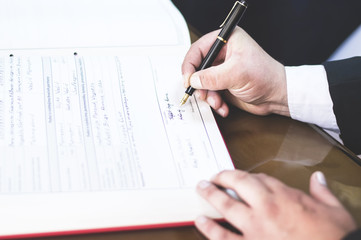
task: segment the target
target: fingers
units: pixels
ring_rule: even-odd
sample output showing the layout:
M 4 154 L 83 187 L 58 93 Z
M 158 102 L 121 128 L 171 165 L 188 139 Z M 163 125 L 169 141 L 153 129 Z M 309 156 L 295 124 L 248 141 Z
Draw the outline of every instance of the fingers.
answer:
M 230 196 L 225 191 L 221 190 L 213 184 L 207 181 L 202 181 L 198 184 L 197 189 L 198 193 L 204 198 L 223 215 L 225 219 L 239 229 L 247 223 L 249 218 L 251 209 L 246 205 Z
M 235 85 L 233 82 L 239 79 L 234 75 L 238 75 L 238 69 L 235 69 L 232 61 L 228 61 L 230 62 L 225 62 L 219 65 L 215 66 L 193 73 L 190 77 L 189 81 L 191 86 L 196 89 L 204 89 L 216 91 L 217 90 L 231 89 Z
M 243 237 L 226 229 L 215 222 L 215 221 L 203 216 L 201 216 L 196 219 L 195 224 L 199 231 L 203 233 L 208 239 L 215 240 L 222 240 L 233 239 L 231 240 L 243 239 Z
M 229 107 L 219 92 L 203 90 L 197 90 L 196 93 L 196 95 L 200 100 L 205 101 L 215 110 L 215 112 L 219 114 L 220 116 L 224 117 L 228 116 L 229 112 Z
M 273 194 L 271 187 L 278 187 L 281 185 L 278 180 L 271 182 L 271 186 L 269 186 L 264 182 L 271 178 L 263 174 L 250 174 L 244 171 L 238 170 L 234 171 L 224 171 L 218 174 L 212 179 L 212 183 L 205 181 L 200 182 L 197 187 L 198 193 L 204 198 L 229 222 L 238 229 L 242 230 L 243 229 L 249 227 L 250 220 L 259 209 L 263 209 L 272 198 Z M 233 189 L 237 194 L 242 201 L 236 199 L 225 192 L 219 189 L 216 185 L 229 189 Z
M 191 46 L 189 50 L 186 55 L 182 65 L 182 73 L 185 87 L 189 87 L 189 79 L 190 77 L 200 65 L 203 59 L 206 55 L 210 48 L 216 38 L 218 31 L 214 31 L 205 35 L 193 44 Z
M 199 94 L 200 99 L 206 101 L 220 116 L 224 117 L 228 116 L 229 112 L 229 108 L 225 101 L 223 99 L 219 92 L 209 91 L 200 90 L 199 93 Z M 204 96 L 200 96 L 202 93 L 203 95 Z
M 186 55 L 182 66 L 182 70 L 184 86 L 187 87 L 190 85 L 190 79 L 192 75 L 196 70 L 196 69 L 201 63 L 201 62 L 216 38 L 218 31 L 213 32 L 208 34 L 203 37 L 192 45 L 190 49 Z M 201 90 L 197 90 L 198 97 L 202 100 L 206 101 L 217 113 L 223 117 L 226 117 L 229 113 L 229 108 L 228 106 L 219 94 L 213 91 Z M 212 76 L 212 69 L 209 74 Z M 216 79 L 212 81 L 216 83 Z M 217 89 L 217 86 L 212 87 Z M 218 73 L 218 70 L 214 72 Z M 207 89 L 213 89 L 211 88 L 206 88 Z M 199 87 L 195 89 L 200 89 Z
M 212 182 L 223 187 L 233 189 L 239 196 L 242 199 L 249 205 L 259 206 L 266 202 L 271 190 L 257 174 L 250 174 L 244 171 L 239 170 L 233 171 L 235 170 L 226 170 L 216 175 L 212 180 Z
M 227 117 L 229 113 L 229 108 L 227 104 L 223 101 L 223 103 L 220 108 L 214 110 L 219 114 L 219 115 L 223 117 Z
M 327 205 L 337 207 L 342 206 L 338 199 L 334 196 L 327 186 L 325 177 L 323 173 L 318 171 L 312 174 L 310 181 L 310 193 L 314 198 Z

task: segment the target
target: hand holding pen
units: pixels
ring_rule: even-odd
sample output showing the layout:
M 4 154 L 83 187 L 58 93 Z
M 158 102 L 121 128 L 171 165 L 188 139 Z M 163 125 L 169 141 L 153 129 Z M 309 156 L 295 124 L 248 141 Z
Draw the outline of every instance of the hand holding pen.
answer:
M 224 44 L 226 44 L 228 39 L 239 22 L 245 11 L 247 7 L 247 3 L 243 0 L 241 1 L 236 1 L 232 9 L 220 27 L 222 28 L 214 43 L 200 65 L 196 70 L 199 71 L 210 67 L 218 55 Z M 184 98 L 180 101 L 182 106 L 194 92 L 196 90 L 190 85 L 185 92 Z
M 262 115 L 273 113 L 289 116 L 286 79 L 284 66 L 271 57 L 241 28 L 236 27 L 232 35 L 214 60 L 213 66 L 202 70 L 197 69 L 216 38 L 219 31 L 215 31 L 205 35 L 192 45 L 185 57 L 182 67 L 182 71 L 185 85 L 197 90 L 198 99 L 206 101 L 220 116 L 226 117 L 229 112 L 229 108 L 225 100 L 240 108 L 255 114 Z

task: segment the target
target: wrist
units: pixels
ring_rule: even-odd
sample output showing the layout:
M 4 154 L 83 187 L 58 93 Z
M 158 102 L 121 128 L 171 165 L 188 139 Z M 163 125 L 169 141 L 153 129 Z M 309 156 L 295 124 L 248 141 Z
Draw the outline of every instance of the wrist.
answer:
M 283 65 L 277 62 L 277 66 L 276 67 L 275 76 L 273 76 L 274 81 L 273 82 L 273 87 L 269 103 L 270 114 L 271 113 L 290 117 L 289 105 L 288 107 L 287 85 L 287 80 L 285 68 Z

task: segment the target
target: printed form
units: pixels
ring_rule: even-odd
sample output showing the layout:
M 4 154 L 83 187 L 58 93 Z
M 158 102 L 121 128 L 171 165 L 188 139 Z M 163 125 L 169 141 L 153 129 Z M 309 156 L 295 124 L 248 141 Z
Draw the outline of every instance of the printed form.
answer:
M 220 219 L 220 214 L 196 193 L 195 186 L 200 180 L 209 178 L 223 169 L 234 169 L 233 165 L 210 108 L 207 104 L 191 97 L 185 105 L 178 107 L 185 90 L 182 82 L 181 67 L 184 55 L 190 46 L 189 31 L 183 17 L 169 0 L 105 0 L 101 1 L 73 0 L 52 1 L 44 0 L 17 0 L 7 2 L 0 10 L 0 30 L 7 33 L 0 38 L 0 149 L 1 153 L 0 170 L 0 237 L 49 234 L 96 232 L 118 229 L 170 226 L 168 224 L 191 224 L 199 214 Z
M 53 192 L 74 191 L 100 191 L 126 189 L 191 188 L 201 179 L 208 178 L 220 170 L 233 167 L 223 143 L 217 127 L 209 107 L 204 103 L 190 98 L 190 103 L 179 108 L 179 102 L 184 90 L 176 70 L 166 66 L 179 66 L 179 64 L 169 64 L 170 61 L 179 61 L 179 57 L 165 56 L 133 56 L 71 57 L 8 57 L 0 59 L 0 108 L 1 114 L 0 138 L 2 157 L 0 164 L 1 193 Z

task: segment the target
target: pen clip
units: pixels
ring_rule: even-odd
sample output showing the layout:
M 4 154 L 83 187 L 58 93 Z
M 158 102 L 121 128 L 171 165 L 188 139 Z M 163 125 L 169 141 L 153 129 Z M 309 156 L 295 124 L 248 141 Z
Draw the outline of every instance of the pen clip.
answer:
M 232 12 L 238 3 L 239 4 L 240 4 L 244 6 L 244 4 L 240 3 L 242 2 L 236 1 L 229 13 L 224 21 L 220 26 L 221 29 L 224 25 L 225 25 L 229 18 Z

